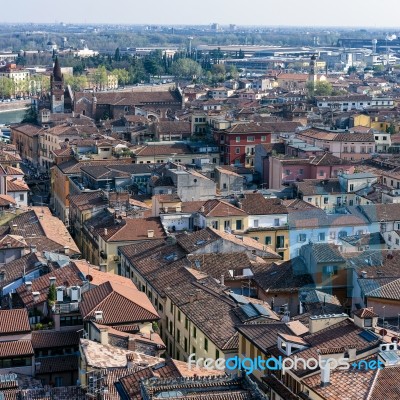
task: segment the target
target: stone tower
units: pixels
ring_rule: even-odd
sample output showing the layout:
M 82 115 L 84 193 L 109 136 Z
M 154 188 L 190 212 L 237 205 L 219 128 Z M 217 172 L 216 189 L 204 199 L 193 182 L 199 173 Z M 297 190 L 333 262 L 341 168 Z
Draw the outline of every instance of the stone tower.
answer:
M 316 82 L 317 82 L 316 63 L 316 56 L 315 54 L 311 57 L 309 66 L 310 68 L 309 73 L 308 82 L 311 82 L 315 87 Z
M 64 113 L 64 90 L 65 92 L 64 84 L 64 80 L 58 59 L 58 57 L 56 57 L 52 75 L 51 76 L 51 113 Z

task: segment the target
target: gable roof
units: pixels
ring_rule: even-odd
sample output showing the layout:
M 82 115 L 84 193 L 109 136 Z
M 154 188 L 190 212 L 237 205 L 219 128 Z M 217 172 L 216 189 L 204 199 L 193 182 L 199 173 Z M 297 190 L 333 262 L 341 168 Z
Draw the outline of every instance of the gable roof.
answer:
M 99 286 L 83 294 L 83 298 L 80 304 L 80 309 L 83 319 L 87 320 L 95 317 L 95 311 L 102 311 L 103 315 L 102 324 L 108 325 L 111 324 L 123 324 L 144 321 L 152 321 L 160 319 L 157 313 L 145 293 L 124 286 L 116 283 L 106 282 Z
M 239 200 L 241 207 L 247 214 L 252 215 L 260 215 L 283 214 L 287 214 L 287 210 L 280 199 L 267 199 L 260 193 L 245 193 Z
M 19 333 L 25 333 L 31 331 L 27 310 L 25 309 L 12 309 L 10 310 L 0 310 L 0 334 L 5 335 Z

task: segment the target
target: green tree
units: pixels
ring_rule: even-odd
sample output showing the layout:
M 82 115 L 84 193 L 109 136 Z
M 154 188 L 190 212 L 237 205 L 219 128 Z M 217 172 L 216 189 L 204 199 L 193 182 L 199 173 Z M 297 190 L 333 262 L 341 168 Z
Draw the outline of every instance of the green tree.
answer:
M 22 123 L 29 123 L 36 124 L 38 119 L 38 115 L 37 111 L 36 106 L 32 104 L 28 104 L 26 108 L 26 109 Z
M 357 68 L 354 66 L 350 66 L 347 71 L 347 75 L 348 73 L 349 75 L 353 74 L 357 72 Z
M 14 93 L 14 82 L 12 79 L 5 77 L 0 77 L 0 96 L 4 98 L 5 97 L 11 97 Z
M 118 78 L 118 82 L 123 86 L 125 86 L 129 80 L 129 72 L 125 69 L 114 69 L 112 72 L 112 74 L 117 76 Z
M 88 87 L 87 81 L 87 77 L 84 75 L 73 76 L 71 75 L 66 75 L 64 78 L 65 84 L 70 85 L 72 90 L 75 91 L 81 91 Z
M 107 70 L 106 70 L 105 66 L 99 66 L 96 70 L 93 75 L 93 78 L 94 82 L 100 90 L 103 90 L 107 83 Z
M 115 61 L 119 61 L 121 60 L 120 51 L 119 47 L 115 50 L 114 59 Z
M 332 86 L 329 82 L 325 81 L 319 81 L 314 84 L 313 82 L 308 82 L 306 86 L 307 91 L 310 97 L 317 96 L 331 96 L 333 91 Z
M 188 78 L 195 79 L 202 76 L 202 69 L 198 62 L 190 59 L 179 59 L 173 63 L 171 70 L 172 74 L 180 78 Z
M 50 303 L 54 303 L 56 300 L 56 288 L 54 284 L 51 284 L 49 288 L 48 297 L 48 302 Z

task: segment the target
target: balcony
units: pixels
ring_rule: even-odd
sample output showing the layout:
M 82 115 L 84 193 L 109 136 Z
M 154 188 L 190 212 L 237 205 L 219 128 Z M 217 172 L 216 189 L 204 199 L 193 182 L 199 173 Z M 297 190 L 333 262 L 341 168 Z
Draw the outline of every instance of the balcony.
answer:
M 65 303 L 55 304 L 54 314 L 67 314 L 77 312 L 79 311 L 79 303 L 77 302 L 73 302 L 71 303 Z

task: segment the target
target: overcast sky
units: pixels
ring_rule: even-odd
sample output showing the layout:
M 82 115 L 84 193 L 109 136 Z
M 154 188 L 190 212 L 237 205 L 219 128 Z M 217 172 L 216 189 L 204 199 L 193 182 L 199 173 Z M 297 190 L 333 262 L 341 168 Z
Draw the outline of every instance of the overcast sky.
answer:
M 24 0 L 11 1 L 0 0 L 0 22 L 52 22 L 95 23 L 152 24 L 179 25 L 184 24 L 208 24 L 215 22 L 222 24 L 253 25 L 327 26 L 348 26 L 395 27 L 400 26 L 399 19 L 400 0 L 251 0 L 152 0 L 148 1 L 136 0 Z

